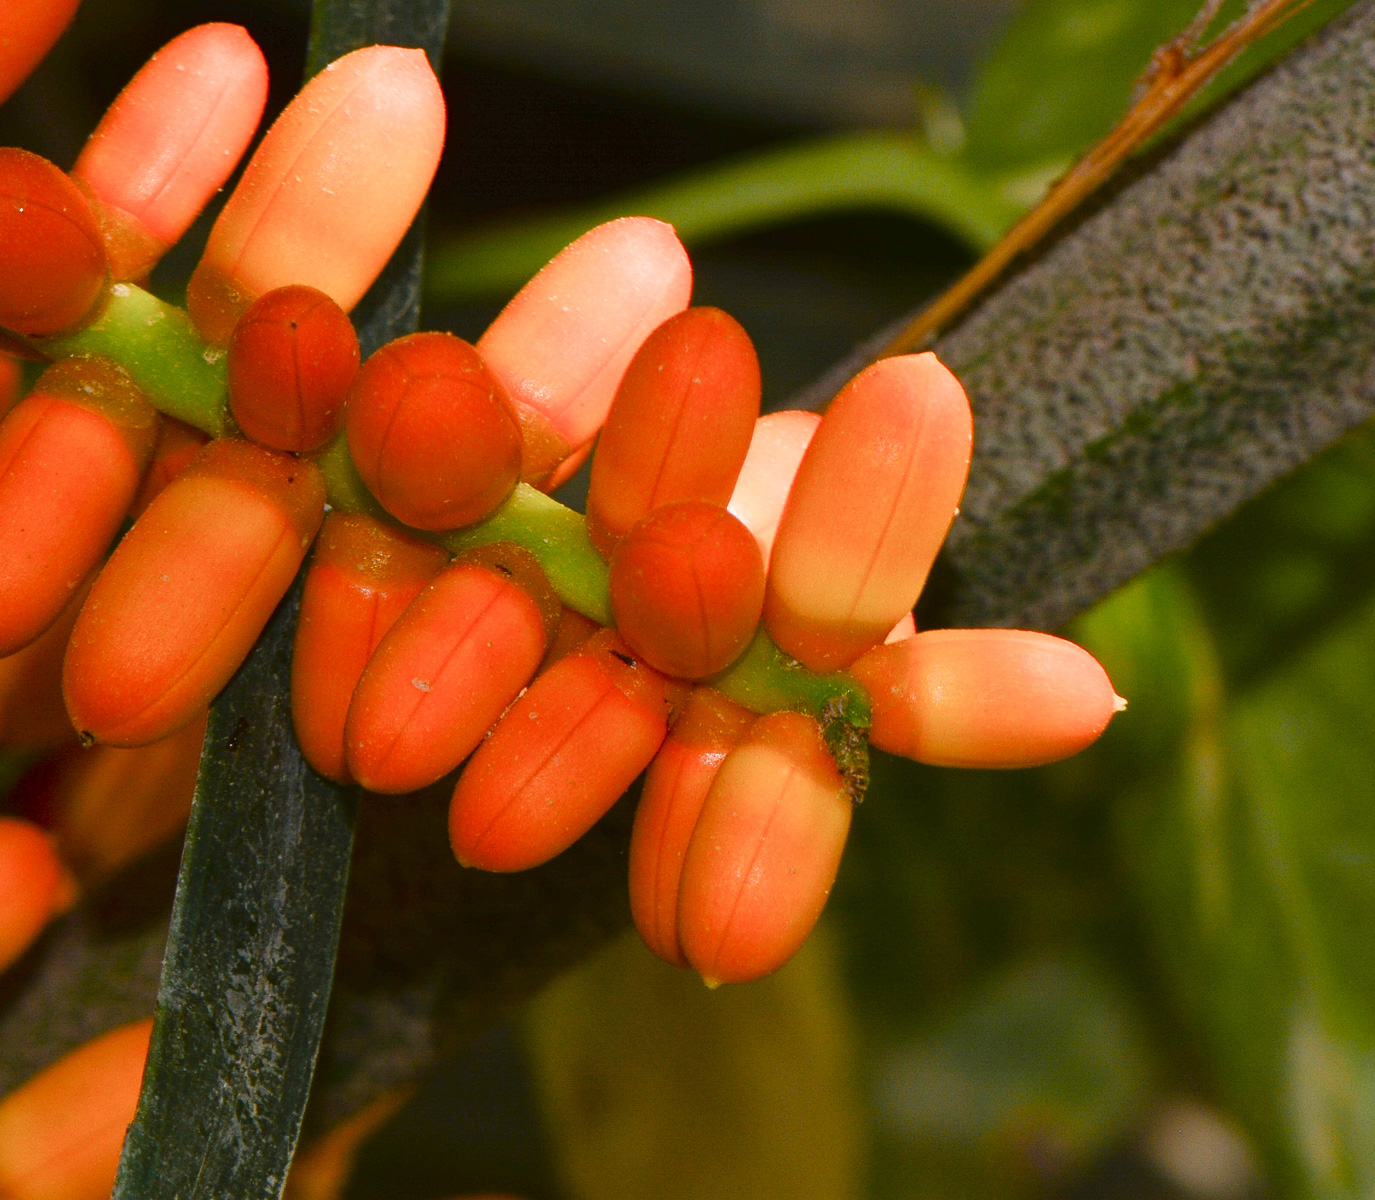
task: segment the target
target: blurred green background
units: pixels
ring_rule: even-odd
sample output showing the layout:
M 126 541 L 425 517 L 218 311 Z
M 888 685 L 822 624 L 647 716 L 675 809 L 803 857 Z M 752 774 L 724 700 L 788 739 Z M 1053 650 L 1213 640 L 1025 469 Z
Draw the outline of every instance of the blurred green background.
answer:
M 1101 657 L 1131 706 L 1094 750 L 1057 767 L 1014 773 L 937 771 L 879 756 L 824 926 L 793 963 L 767 982 L 712 993 L 625 938 L 440 1070 L 364 1148 L 348 1193 L 352 1200 L 422 1200 L 486 1188 L 539 1198 L 863 1198 L 882 1200 L 1375 1196 L 1375 698 L 1375 433 L 1364 429 L 1081 619 L 1069 631 Z M 675 221 L 695 255 L 698 301 L 733 311 L 757 339 L 772 409 L 861 340 L 949 283 L 1120 115 L 1151 52 L 1192 18 L 1198 0 L 457 0 L 445 79 L 452 128 L 432 207 L 428 324 L 475 337 L 524 278 L 569 239 L 606 217 L 643 211 Z M 272 61 L 275 108 L 292 92 L 304 57 L 305 6 L 285 0 L 86 0 L 74 31 L 0 116 L 0 144 L 19 144 L 69 164 L 101 109 L 144 58 L 181 28 L 214 18 L 247 24 Z M 1229 69 L 1197 107 L 1212 104 L 1346 4 L 1321 0 Z M 159 269 L 158 286 L 175 293 L 197 256 L 194 238 Z

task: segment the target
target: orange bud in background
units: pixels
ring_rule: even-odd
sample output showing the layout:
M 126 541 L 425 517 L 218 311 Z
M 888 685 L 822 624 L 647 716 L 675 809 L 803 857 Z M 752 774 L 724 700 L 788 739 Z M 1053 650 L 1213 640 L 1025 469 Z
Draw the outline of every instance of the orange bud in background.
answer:
M 69 638 L 88 589 L 82 586 L 73 596 L 57 620 L 35 640 L 17 652 L 0 659 L 0 745 L 10 749 L 37 751 L 52 750 L 75 742 L 76 735 L 67 714 L 61 688 L 62 666 Z
M 151 462 L 146 470 L 130 511 L 131 517 L 137 518 L 171 481 L 190 465 L 210 439 L 206 434 L 182 422 L 164 415 L 159 424 L 158 436 Z
M 678 899 L 683 860 L 709 788 L 728 752 L 742 740 L 756 716 L 708 687 L 695 688 L 649 768 L 635 817 L 630 848 L 629 881 L 631 907 L 636 927 L 647 946 L 662 960 L 687 967 L 678 938 Z
M 763 603 L 765 579 L 758 548 L 749 531 L 723 508 L 698 501 L 686 501 L 656 509 L 632 528 L 616 549 L 610 571 L 610 602 L 619 632 L 631 649 L 657 670 L 684 679 L 700 679 L 724 669 L 742 653 L 756 632 Z
M 558 661 L 579 648 L 600 630 L 600 625 L 573 609 L 561 607 L 559 622 L 541 665 L 541 670 L 546 670 Z
M 755 423 L 748 452 L 728 504 L 729 511 L 746 525 L 757 540 L 767 572 L 780 519 L 802 458 L 821 420 L 820 413 L 799 410 L 786 410 L 761 416 Z
M 781 967 L 798 949 L 820 916 L 836 874 L 848 832 L 853 806 L 815 720 L 801 714 L 779 712 L 758 719 L 720 767 L 706 797 L 684 861 L 679 891 L 678 932 L 684 954 L 710 986 L 759 978 Z
M 0 148 L 0 326 L 21 334 L 36 336 L 55 334 L 75 326 L 88 316 L 100 297 L 107 271 L 103 242 L 93 213 L 78 187 L 56 166 L 35 154 L 20 149 Z
M 844 668 L 883 638 L 915 603 L 952 520 L 967 477 L 972 441 L 972 419 L 963 388 L 932 353 L 885 359 L 867 368 L 834 398 L 804 456 L 781 519 L 771 561 L 764 617 L 768 631 L 781 648 L 818 672 Z
M 291 582 L 323 518 L 324 484 L 313 464 L 237 440 L 219 438 L 157 497 L 125 536 L 98 577 L 73 630 L 64 670 L 64 690 L 74 725 L 87 739 L 127 747 L 160 740 L 196 717 L 238 668 Z
M 75 1049 L 0 1101 L 0 1193 L 8 1200 L 102 1200 L 112 1189 L 125 1132 L 135 1113 L 152 1027 L 151 1018 L 114 1029 Z
M 7 100 L 48 52 L 70 22 L 80 0 L 7 0 L 0 8 L 0 104 Z
M 1103 668 L 1091 654 L 1069 641 L 1039 632 L 1001 629 L 949 629 L 929 631 L 870 651 L 853 665 L 852 672 L 869 692 L 873 703 L 872 744 L 883 750 L 932 765 L 983 768 L 1016 768 L 1034 766 L 1070 757 L 1094 742 L 1124 702 L 1117 697 Z
M 503 386 L 470 344 L 446 333 L 419 333 L 390 342 L 367 360 L 350 393 L 346 415 L 347 443 L 361 477 L 386 510 L 408 525 L 431 530 L 453 529 L 478 522 L 497 508 L 519 480 L 521 465 L 521 433 L 519 423 Z
M 360 353 L 357 336 L 346 314 L 324 292 L 294 284 L 268 292 L 252 304 L 235 327 L 228 349 L 227 376 L 231 408 L 238 425 L 247 436 L 274 449 L 303 453 L 321 449 L 333 438 L 342 424 L 345 399 L 359 369 Z
M 347 760 L 353 776 L 370 791 L 392 793 L 419 790 L 450 772 L 469 755 L 537 670 L 547 645 L 545 623 L 537 604 L 515 581 L 495 570 L 460 562 L 440 573 L 407 609 L 381 642 L 357 685 L 346 723 Z
M 169 738 L 131 750 L 105 746 L 74 749 L 62 757 L 54 789 L 55 832 L 59 848 L 84 888 L 95 887 L 143 854 L 151 851 L 183 829 L 189 819 L 208 714 L 204 713 Z
M 651 510 L 672 503 L 695 499 L 723 507 L 729 500 L 749 448 L 760 400 L 760 371 L 754 348 L 744 329 L 731 316 L 716 308 L 693 308 L 668 319 L 647 338 L 628 366 L 597 444 L 587 499 L 587 527 L 595 545 L 608 560 L 617 541 Z
M 666 681 L 645 664 L 636 660 L 613 630 L 605 630 L 538 677 L 506 713 L 466 767 L 455 789 L 449 817 L 450 841 L 460 863 L 494 871 L 519 871 L 544 863 L 574 843 L 603 816 L 653 758 L 666 734 L 671 695 Z
M 449 561 L 448 553 L 365 516 L 332 513 L 325 519 L 306 578 L 293 651 L 291 694 L 295 733 L 307 762 L 325 777 L 341 782 L 353 782 L 345 760 L 344 727 L 354 690 L 378 643 L 419 593 Z
M 83 149 L 72 172 L 109 211 L 98 211 L 116 279 L 136 279 L 145 274 L 161 254 L 179 239 L 234 170 L 257 129 L 267 99 L 268 73 L 263 55 L 244 28 L 216 22 L 188 30 L 159 50 L 120 93 Z
M 123 371 L 103 359 L 69 358 L 45 370 L 31 394 L 0 423 L 0 654 L 12 653 L 35 639 L 65 609 L 73 594 L 106 553 L 138 488 L 140 475 L 151 454 L 157 434 L 158 414 Z
M 18 360 L 0 352 L 0 417 L 6 415 L 21 398 L 23 381 L 22 368 Z
M 6 969 L 21 956 L 59 908 L 64 897 L 63 871 L 50 838 L 43 830 L 27 821 L 0 816 L 0 971 Z
M 476 345 L 487 364 L 504 385 L 520 413 L 526 441 L 522 478 L 550 488 L 568 474 L 554 471 L 572 452 L 588 444 L 603 424 L 629 362 L 651 332 L 667 318 L 685 309 L 691 293 L 691 265 L 671 226 L 648 218 L 632 217 L 613 221 L 589 231 L 558 255 L 513 298 Z
M 357 303 L 390 257 L 424 200 L 441 153 L 446 115 L 440 86 L 422 51 L 373 45 L 342 57 L 308 82 L 267 133 L 214 227 L 188 290 L 188 306 L 205 338 L 226 345 L 238 316 L 257 296 L 289 284 L 305 284 L 327 293 L 347 312 Z

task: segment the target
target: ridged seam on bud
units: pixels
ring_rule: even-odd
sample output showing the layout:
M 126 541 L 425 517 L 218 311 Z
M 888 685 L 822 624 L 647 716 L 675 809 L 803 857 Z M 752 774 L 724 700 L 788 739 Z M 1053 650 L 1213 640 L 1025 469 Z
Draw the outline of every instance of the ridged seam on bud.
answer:
M 192 314 L 206 339 L 225 345 L 240 313 L 258 295 L 289 283 L 307 284 L 328 294 L 347 312 L 358 302 L 400 241 L 422 203 L 438 163 L 444 136 L 445 115 L 442 91 L 422 51 L 374 45 L 344 56 L 314 77 L 283 112 L 260 145 L 211 232 L 204 257 L 194 273 L 187 295 Z
M 912 608 L 953 518 L 967 476 L 972 442 L 972 418 L 962 386 L 932 353 L 888 358 L 864 370 L 834 398 L 803 458 L 781 519 L 770 565 L 764 622 L 778 646 L 818 672 L 846 667 L 867 649 L 880 643 L 904 613 Z

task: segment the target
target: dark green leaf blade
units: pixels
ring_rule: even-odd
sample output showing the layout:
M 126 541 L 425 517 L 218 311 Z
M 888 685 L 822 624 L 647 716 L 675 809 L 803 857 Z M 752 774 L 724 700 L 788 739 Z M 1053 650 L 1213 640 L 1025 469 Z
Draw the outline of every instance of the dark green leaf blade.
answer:
M 327 1007 L 353 841 L 357 798 L 311 772 L 294 745 L 288 695 L 292 640 L 299 601 L 299 587 L 281 604 L 252 654 L 212 709 L 175 899 L 145 1084 L 120 1164 L 114 1197 L 222 1195 L 273 1200 L 280 1195 L 300 1127 Z

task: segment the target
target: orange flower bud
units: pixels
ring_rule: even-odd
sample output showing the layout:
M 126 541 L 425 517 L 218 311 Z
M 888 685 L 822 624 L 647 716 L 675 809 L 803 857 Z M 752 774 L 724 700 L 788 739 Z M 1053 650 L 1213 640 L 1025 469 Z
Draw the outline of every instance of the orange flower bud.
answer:
M 554 470 L 572 452 L 587 445 L 605 420 L 627 365 L 646 338 L 663 321 L 686 307 L 691 292 L 691 266 L 671 226 L 648 218 L 623 218 L 592 229 L 559 254 L 511 301 L 478 342 L 478 351 L 507 389 L 520 414 L 525 442 L 522 477 L 541 486 L 554 485 Z
M 73 632 L 64 668 L 64 692 L 74 725 L 87 740 L 130 746 L 160 740 L 196 717 L 235 672 L 290 584 L 323 518 L 324 484 L 313 464 L 237 440 L 219 439 L 156 498 L 121 542 L 96 580 Z
M 334 436 L 342 423 L 345 398 L 359 370 L 360 354 L 357 336 L 346 314 L 324 292 L 294 284 L 268 292 L 252 304 L 235 327 L 228 349 L 228 385 L 233 416 L 245 435 L 272 448 L 301 453 L 322 449 Z
M 204 713 L 169 738 L 130 750 L 106 746 L 75 749 L 63 758 L 55 786 L 56 836 L 64 860 L 69 863 L 84 887 L 94 887 L 143 854 L 153 850 L 184 827 L 189 818 L 208 714 Z
M 215 22 L 186 31 L 158 51 L 121 92 L 83 149 L 72 172 L 109 211 L 100 214 L 116 278 L 142 277 L 166 248 L 178 241 L 207 202 L 223 186 L 253 137 L 267 100 L 268 72 L 262 53 L 243 27 Z
M 872 649 L 853 665 L 852 672 L 869 692 L 873 703 L 872 745 L 927 764 L 956 767 L 1011 768 L 1034 766 L 1070 757 L 1094 742 L 1124 702 L 1117 697 L 1104 670 L 1094 657 L 1072 642 L 1039 632 L 1001 629 L 952 629 L 927 631 L 906 640 Z
M 137 494 L 130 510 L 131 517 L 137 518 L 171 481 L 190 465 L 209 441 L 208 435 L 176 419 L 163 416 L 159 424 L 158 437 L 151 461 L 145 472 Z
M 11 653 L 32 641 L 59 615 L 108 549 L 133 498 L 157 435 L 157 413 L 121 369 L 104 360 L 72 358 L 53 365 L 40 378 L 33 392 L 0 423 L 0 653 Z
M 758 360 L 748 335 L 732 317 L 717 308 L 693 308 L 668 319 L 648 337 L 628 366 L 597 444 L 587 500 L 588 531 L 598 549 L 608 560 L 617 541 L 651 510 L 679 501 L 698 500 L 722 506 L 728 502 L 747 453 L 759 407 L 760 383 Z
M 442 149 L 445 121 L 443 94 L 422 50 L 375 45 L 347 54 L 314 77 L 279 117 L 258 148 L 215 225 L 188 291 L 188 305 L 204 337 L 226 345 L 236 320 L 254 297 L 289 284 L 306 284 L 327 293 L 347 312 L 359 301 L 399 243 L 426 195 Z
M 535 672 L 546 650 L 545 624 L 538 605 L 516 582 L 495 570 L 460 562 L 442 572 L 412 603 L 381 642 L 358 683 L 345 727 L 349 766 L 355 778 L 369 790 L 387 793 L 419 790 L 456 768 L 474 749 Z
M 345 418 L 349 447 L 360 476 L 387 511 L 413 527 L 436 530 L 459 528 L 485 518 L 503 502 L 520 478 L 522 432 L 504 388 L 470 344 L 446 333 L 420 333 L 401 338 L 381 348 L 362 368 L 350 394 Z
M 69 638 L 88 589 L 82 586 L 74 595 L 56 621 L 34 641 L 15 653 L 0 659 L 0 747 L 32 751 L 55 749 L 74 742 L 76 735 L 67 714 L 61 688 L 62 666 Z
M 664 739 L 670 699 L 665 679 L 634 658 L 612 630 L 605 630 L 548 670 L 514 703 L 470 761 L 455 788 L 449 822 L 451 844 L 460 863 L 494 871 L 520 871 L 548 861 L 583 835 L 614 803 L 652 759 Z
M 44 831 L 27 821 L 0 816 L 0 972 L 18 959 L 42 930 L 59 906 L 63 891 L 63 871 L 50 838 Z
M 20 149 L 0 148 L 0 325 L 21 334 L 37 336 L 59 333 L 76 325 L 89 314 L 99 298 L 106 278 L 106 261 L 102 238 L 89 205 L 75 184 L 55 166 L 39 156 Z
M 953 517 L 967 476 L 972 440 L 972 419 L 963 388 L 932 353 L 889 358 L 872 365 L 848 384 L 832 402 L 804 456 L 781 519 L 770 565 L 764 620 L 777 645 L 816 671 L 831 671 L 849 666 L 862 652 L 879 643 L 916 601 Z
M 562 607 L 559 622 L 540 669 L 545 670 L 580 647 L 602 628 L 595 622 L 573 609 Z
M 0 352 L 0 417 L 6 415 L 20 399 L 23 385 L 22 370 L 19 360 Z
M 151 1018 L 115 1028 L 73 1051 L 0 1101 L 0 1193 L 10 1200 L 99 1200 L 112 1190 L 125 1132 L 135 1113 L 152 1026 Z
M 630 848 L 629 879 L 631 909 L 637 929 L 648 947 L 664 961 L 687 967 L 678 938 L 678 899 L 683 860 L 708 791 L 727 753 L 744 737 L 756 716 L 708 687 L 694 688 L 684 710 L 670 730 L 647 773 L 635 817 Z
M 758 719 L 720 767 L 706 797 L 684 861 L 679 891 L 678 932 L 684 954 L 709 985 L 754 980 L 779 968 L 796 952 L 820 916 L 836 874 L 848 831 L 853 806 L 815 720 L 801 714 L 779 712 Z
M 344 725 L 356 685 L 380 641 L 411 602 L 449 561 L 446 551 L 411 538 L 368 517 L 334 512 L 325 519 L 305 583 L 293 653 L 291 693 L 295 732 L 305 758 L 319 773 L 339 782 L 352 782 L 345 759 Z
M 756 421 L 747 455 L 728 505 L 729 511 L 746 525 L 757 541 L 767 572 L 780 519 L 802 458 L 821 420 L 820 414 L 798 410 L 786 410 L 764 415 Z
M 758 548 L 749 531 L 723 508 L 698 501 L 686 501 L 656 509 L 636 525 L 615 550 L 610 571 L 610 601 L 618 630 L 629 646 L 657 670 L 684 679 L 700 679 L 724 669 L 742 653 L 756 632 L 763 603 L 765 579 Z
M 80 0 L 8 0 L 0 9 L 0 105 L 10 96 L 44 57 L 72 19 Z

